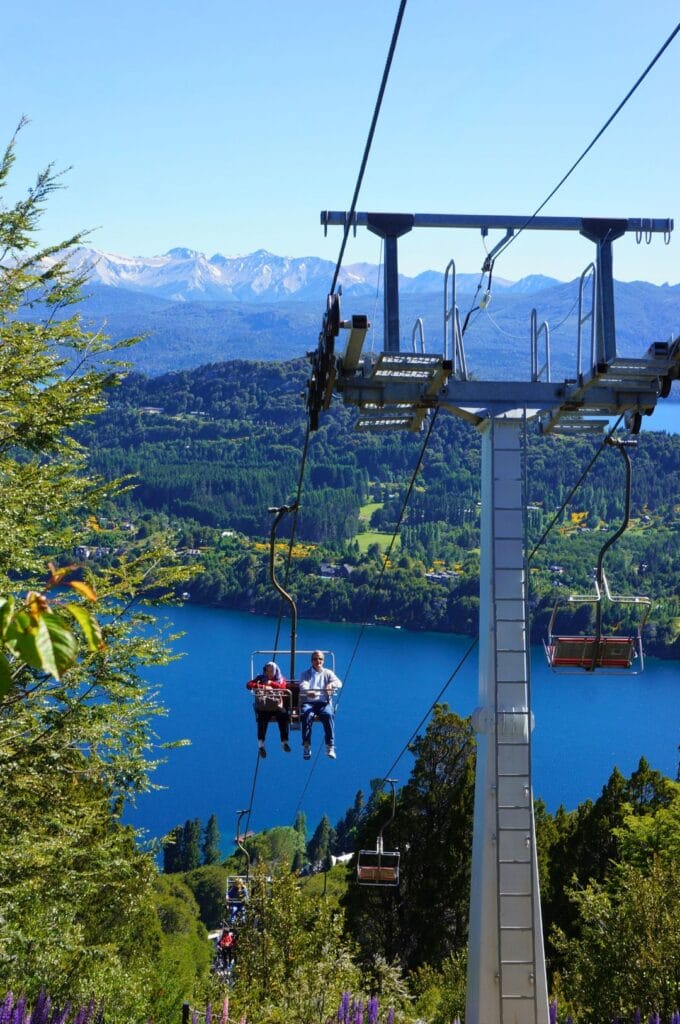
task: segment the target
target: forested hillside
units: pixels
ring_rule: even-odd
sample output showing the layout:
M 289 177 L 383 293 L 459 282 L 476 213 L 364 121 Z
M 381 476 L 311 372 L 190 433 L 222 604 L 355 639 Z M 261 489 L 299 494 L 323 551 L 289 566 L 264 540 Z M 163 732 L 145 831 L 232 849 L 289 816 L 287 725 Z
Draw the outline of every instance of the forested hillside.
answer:
M 111 513 L 112 536 L 82 535 L 83 545 L 116 547 L 121 517 L 127 517 L 127 530 L 146 530 L 156 517 L 168 517 L 180 527 L 179 548 L 204 567 L 187 589 L 193 600 L 267 612 L 278 607 L 267 576 L 265 541 L 272 523 L 268 508 L 289 502 L 295 496 L 306 429 L 303 394 L 308 370 L 305 362 L 269 363 L 233 361 L 153 378 L 130 374 L 113 394 L 111 406 L 80 434 L 98 471 L 108 478 L 132 474 L 135 485 Z M 475 633 L 477 623 L 480 439 L 473 427 L 445 413 L 439 416 L 384 572 L 381 557 L 396 527 L 424 436 L 401 433 L 369 435 L 352 432 L 354 412 L 336 401 L 310 442 L 291 570 L 292 588 L 306 617 L 398 623 L 409 627 Z M 616 592 L 647 594 L 657 601 L 647 632 L 651 651 L 677 657 L 680 607 L 674 590 L 680 561 L 678 487 L 680 479 L 680 439 L 675 435 L 642 432 L 634 456 L 631 528 L 607 556 L 607 574 Z M 533 639 L 541 637 L 556 596 L 571 591 L 588 592 L 599 547 L 621 523 L 624 506 L 624 474 L 620 458 L 609 448 L 603 452 L 531 563 Z M 529 546 L 534 547 L 600 444 L 594 439 L 542 437 L 531 433 L 527 469 Z
M 394 820 L 390 821 L 390 799 L 381 780 L 373 780 L 368 796 L 361 792 L 334 827 L 325 815 L 312 832 L 301 812 L 293 825 L 277 826 L 242 840 L 250 860 L 250 895 L 237 936 L 234 1000 L 264 1020 L 275 1004 L 293 1018 L 300 985 L 306 992 L 305 956 L 292 964 L 306 929 L 308 944 L 325 931 L 325 948 L 331 947 L 336 958 L 333 976 L 351 977 L 351 963 L 357 964 L 382 1006 L 397 1007 L 398 1017 L 447 1024 L 462 1014 L 465 998 L 476 745 L 470 721 L 437 704 L 427 726 L 413 743 L 414 764 L 407 782 L 397 790 Z M 642 760 L 628 779 L 615 768 L 598 798 L 567 812 L 561 807 L 553 816 L 537 801 L 537 844 L 550 992 L 564 1017 L 594 1024 L 613 1019 L 630 1020 L 635 1006 L 655 1006 L 662 1015 L 677 1004 L 680 948 L 674 921 L 679 903 L 677 838 L 680 786 Z M 163 856 L 166 879 L 189 889 L 199 905 L 201 920 L 209 929 L 221 925 L 227 877 L 244 872 L 245 858 L 238 850 L 221 864 L 213 852 L 216 820 L 212 815 L 203 831 L 199 819 L 177 825 Z M 389 855 L 399 854 L 399 888 L 357 885 L 357 850 L 373 850 L 381 828 Z M 266 948 L 269 978 L 277 995 L 261 979 L 261 958 Z M 296 989 L 281 983 L 285 962 Z M 337 911 L 345 916 L 341 939 L 337 927 Z M 345 855 L 348 862 L 331 866 L 335 858 Z
M 462 1013 L 474 742 L 470 723 L 438 706 L 425 733 L 414 741 L 415 769 L 400 795 L 392 840 L 403 849 L 404 888 L 361 900 L 342 867 L 301 880 L 305 860 L 324 869 L 331 844 L 344 851 L 373 843 L 385 802 L 377 783 L 364 809 L 360 794 L 335 829 L 323 819 L 308 842 L 304 819 L 248 840 L 255 865 L 238 936 L 236 969 L 228 985 L 211 967 L 214 954 L 206 929 L 224 909 L 224 876 L 244 863 L 220 857 L 216 819 L 207 823 L 198 864 L 201 827 L 191 822 L 167 838 L 164 874 L 121 815 L 127 803 L 146 790 L 160 755 L 153 723 L 163 709 L 145 675 L 172 657 L 160 625 L 144 608 L 191 587 L 215 600 L 271 601 L 263 570 L 264 507 L 294 485 L 302 431 L 299 400 L 303 366 L 230 365 L 154 382 L 131 378 L 105 406 L 114 368 L 91 370 L 88 357 L 113 358 L 104 340 L 84 329 L 76 312 L 80 282 L 68 270 L 64 251 L 82 238 L 40 249 L 34 238 L 44 205 L 60 177 L 48 167 L 22 199 L 0 208 L 0 412 L 4 429 L 0 438 L 0 840 L 3 852 L 0 892 L 0 1020 L 11 1024 L 85 1022 L 176 1024 L 190 1005 L 221 1007 L 221 1019 L 267 1024 L 331 1022 L 381 1024 L 446 1024 Z M 651 1015 L 674 1021 L 680 975 L 678 937 L 678 785 L 642 765 L 629 781 L 614 773 L 599 801 L 553 818 L 538 809 L 538 838 L 551 960 L 551 991 L 579 1024 Z M 359 440 L 347 432 L 347 412 L 337 408 L 312 443 L 308 510 L 322 504 L 327 525 L 308 511 L 295 579 L 320 599 L 335 595 L 339 612 L 375 578 L 380 549 L 361 549 L 369 517 L 391 524 L 419 439 Z M 431 450 L 417 488 L 442 509 L 455 482 L 445 467 L 454 457 L 460 485 L 456 519 L 434 520 L 425 501 L 403 553 L 393 560 L 381 600 L 387 613 L 413 594 L 419 616 L 427 594 L 444 593 L 444 608 L 460 609 L 462 588 L 475 578 L 477 448 L 474 436 L 451 424 Z M 671 571 L 675 548 L 652 564 L 646 537 L 670 536 L 677 522 L 665 474 L 677 473 L 677 446 L 668 439 L 641 445 L 654 476 L 635 497 L 640 550 L 629 554 L 638 576 Z M 95 477 L 75 433 L 87 442 L 92 460 L 110 476 L 134 469 L 148 490 L 122 490 Z M 437 583 L 427 575 L 428 545 L 442 553 L 437 566 L 462 553 L 454 576 Z M 321 577 L 321 557 L 347 560 L 347 577 Z M 5 185 L 14 161 L 14 138 L 0 161 L 0 189 Z M 173 506 L 172 474 L 191 506 L 191 518 Z M 592 496 L 608 516 L 609 468 Z M 558 486 L 565 486 L 558 462 L 583 453 L 564 448 L 550 465 Z M 63 347 L 81 364 L 78 375 L 64 373 Z M 345 495 L 347 523 L 337 514 L 336 494 Z M 323 549 L 312 539 L 327 532 L 337 538 Z M 584 527 L 581 513 L 563 539 Z M 440 929 L 432 924 L 445 901 Z

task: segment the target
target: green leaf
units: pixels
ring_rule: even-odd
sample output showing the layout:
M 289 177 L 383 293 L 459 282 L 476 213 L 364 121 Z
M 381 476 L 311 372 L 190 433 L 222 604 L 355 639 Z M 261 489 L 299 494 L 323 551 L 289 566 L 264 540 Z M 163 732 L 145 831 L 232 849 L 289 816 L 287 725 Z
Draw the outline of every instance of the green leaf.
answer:
M 39 616 L 31 616 L 22 610 L 13 620 L 6 634 L 6 641 L 12 650 L 16 652 L 28 666 L 48 672 L 59 680 L 61 673 L 74 662 L 77 652 L 76 640 L 60 616 L 51 611 Z
M 35 622 L 26 611 L 20 610 L 10 623 L 6 631 L 5 640 L 11 651 L 16 654 L 28 665 L 35 668 L 42 668 L 40 653 L 37 647 L 35 631 Z
M 65 608 L 76 620 L 79 624 L 85 637 L 89 651 L 95 651 L 103 649 L 102 633 L 100 624 L 87 608 L 81 605 L 71 604 L 67 604 Z
M 60 679 L 60 674 L 73 665 L 76 659 L 78 649 L 76 639 L 66 623 L 60 616 L 53 613 L 44 616 L 42 620 L 45 625 L 49 635 L 49 642 L 52 662 L 56 670 L 49 669 L 56 678 Z M 48 667 L 46 661 L 44 667 Z
M 4 637 L 14 614 L 15 600 L 13 596 L 7 597 L 0 597 L 0 636 Z
M 0 697 L 3 697 L 9 690 L 12 682 L 10 665 L 5 655 L 0 651 Z

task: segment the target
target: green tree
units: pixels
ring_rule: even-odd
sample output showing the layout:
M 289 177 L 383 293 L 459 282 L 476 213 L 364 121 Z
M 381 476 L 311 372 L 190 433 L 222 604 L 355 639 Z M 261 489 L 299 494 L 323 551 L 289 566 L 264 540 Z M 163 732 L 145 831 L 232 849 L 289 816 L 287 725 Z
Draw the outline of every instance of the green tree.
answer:
M 410 971 L 427 962 L 437 968 L 446 958 L 465 948 L 467 935 L 474 785 L 475 744 L 470 722 L 449 711 L 446 705 L 437 705 L 425 733 L 413 742 L 415 761 L 409 780 L 398 795 L 395 820 L 384 831 L 384 850 L 400 851 L 400 884 L 398 890 L 360 887 L 353 878 L 346 895 L 348 926 L 359 944 L 365 961 L 379 954 L 391 963 L 397 957 Z M 390 798 L 378 789 L 372 796 L 358 834 L 358 848 L 375 849 L 378 834 L 390 817 Z
M 181 872 L 183 869 L 183 827 L 179 824 L 166 836 L 163 842 L 163 869 L 164 873 L 170 873 Z
M 199 908 L 190 888 L 178 875 L 158 875 L 155 884 L 156 909 L 162 930 L 162 956 L 157 987 L 157 1003 L 154 1007 L 154 1017 L 168 1020 L 179 1019 L 177 1015 L 187 994 L 204 988 L 214 949 L 208 939 L 206 930 L 199 918 Z
M 48 562 L 52 564 L 48 584 L 60 580 L 83 536 L 100 529 L 96 509 L 116 491 L 88 473 L 85 453 L 73 436 L 76 425 L 104 408 L 104 386 L 115 381 L 119 372 L 103 339 L 83 329 L 75 309 L 82 280 L 68 268 L 69 251 L 83 236 L 40 249 L 34 240 L 42 209 L 60 180 L 49 166 L 22 200 L 0 207 L 0 476 L 0 593 L 5 599 L 0 616 L 0 653 L 7 668 L 0 694 L 0 840 L 5 851 L 0 889 L 0 984 L 34 999 L 43 985 L 56 1000 L 104 999 L 111 1024 L 148 1017 L 164 956 L 153 892 L 156 870 L 152 858 L 136 849 L 133 833 L 119 822 L 126 798 L 149 787 L 151 724 L 161 709 L 141 676 L 144 667 L 168 662 L 167 645 L 151 617 L 133 607 L 137 598 L 160 598 L 187 576 L 175 563 L 167 538 L 156 535 L 143 544 L 133 540 L 106 566 L 77 568 L 78 588 L 58 592 L 48 603 L 43 593 Z M 94 637 L 88 605 L 95 591 L 107 612 L 100 636 Z M 5 190 L 14 159 L 15 137 L 0 160 L 0 191 Z M 45 622 L 51 615 L 72 620 L 72 628 L 60 633 Z M 13 600 L 22 637 L 6 629 Z M 44 659 L 48 639 L 54 664 Z
M 313 866 L 325 868 L 327 867 L 334 838 L 334 831 L 326 814 L 324 814 L 307 846 L 307 857 Z
M 360 789 L 356 794 L 353 806 L 349 808 L 343 817 L 335 826 L 335 837 L 332 849 L 334 854 L 338 855 L 355 851 L 357 831 L 364 809 L 364 795 Z
M 552 819 L 539 809 L 537 815 L 537 832 L 543 915 L 547 951 L 554 970 L 563 969 L 562 953 L 552 945 L 552 936 L 558 932 L 569 940 L 579 932 L 579 904 L 569 895 L 575 886 L 586 887 L 590 882 L 605 885 L 612 867 L 622 860 L 622 835 L 628 843 L 638 828 L 643 835 L 653 821 L 655 829 L 660 828 L 663 818 L 662 811 L 672 817 L 675 797 L 672 782 L 653 769 L 642 757 L 637 768 L 628 780 L 615 768 L 596 802 L 586 801 L 571 813 L 560 809 Z M 565 942 L 561 939 L 560 950 L 566 949 Z
M 200 867 L 185 874 L 183 879 L 192 892 L 199 908 L 200 918 L 207 929 L 215 929 L 221 925 L 225 915 L 225 897 L 227 886 L 228 871 L 224 866 L 214 864 Z
M 303 838 L 298 830 L 289 826 L 276 826 L 270 829 L 265 830 L 246 840 L 245 844 L 253 864 L 265 864 L 273 868 L 281 867 L 291 871 L 295 862 L 304 852 Z
M 200 819 L 187 819 L 183 827 L 182 848 L 182 870 L 187 871 L 191 871 L 200 866 L 200 855 L 201 825 Z
M 294 829 L 299 838 L 299 845 L 294 855 L 292 866 L 293 872 L 299 872 L 305 864 L 306 858 L 307 830 L 306 816 L 303 811 L 298 811 L 295 818 Z
M 588 1024 L 629 1016 L 633 1008 L 640 1007 L 645 1013 L 658 1012 L 663 1019 L 670 1018 L 676 1007 L 680 988 L 680 936 L 677 925 L 680 915 L 680 859 L 676 853 L 672 859 L 655 858 L 643 869 L 633 864 L 614 865 L 606 883 L 591 882 L 583 889 L 570 889 L 570 895 L 577 908 L 579 927 L 576 936 L 569 938 L 557 928 L 554 942 L 562 954 L 563 968 L 557 986 L 572 1014 Z
M 324 1020 L 336 1011 L 343 991 L 359 991 L 360 975 L 352 960 L 352 948 L 343 937 L 343 916 L 341 911 L 322 898 L 310 899 L 302 895 L 295 876 L 286 871 L 276 873 L 268 879 L 264 870 L 258 867 L 251 877 L 250 897 L 246 905 L 246 920 L 239 930 L 237 953 L 238 969 L 232 999 L 232 1017 L 241 1016 L 267 1024 L 304 1024 L 312 1020 Z
M 203 836 L 202 851 L 202 861 L 203 865 L 217 864 L 220 860 L 220 835 L 218 827 L 216 814 L 212 814 L 209 819 L 205 828 Z

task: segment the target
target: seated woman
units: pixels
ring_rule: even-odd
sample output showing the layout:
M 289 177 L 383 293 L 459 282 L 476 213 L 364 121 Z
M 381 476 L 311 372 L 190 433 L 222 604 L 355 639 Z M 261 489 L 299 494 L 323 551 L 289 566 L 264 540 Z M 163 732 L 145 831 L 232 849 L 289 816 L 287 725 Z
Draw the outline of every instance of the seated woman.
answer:
M 271 661 L 264 665 L 263 672 L 247 683 L 246 688 L 256 691 L 255 710 L 257 726 L 257 737 L 260 757 L 266 757 L 265 739 L 269 721 L 274 717 L 278 724 L 283 752 L 290 752 L 289 737 L 290 713 L 290 699 L 288 686 L 277 664 Z M 285 694 L 279 691 L 287 691 Z

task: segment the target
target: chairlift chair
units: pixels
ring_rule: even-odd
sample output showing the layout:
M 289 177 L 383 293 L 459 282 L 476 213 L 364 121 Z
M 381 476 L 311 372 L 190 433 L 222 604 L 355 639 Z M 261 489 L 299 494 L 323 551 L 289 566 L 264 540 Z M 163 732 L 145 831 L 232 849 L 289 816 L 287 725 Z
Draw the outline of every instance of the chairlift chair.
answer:
M 227 875 L 225 899 L 227 913 L 228 925 L 233 924 L 244 912 L 249 893 L 250 856 L 243 842 L 247 837 L 252 836 L 252 832 L 241 833 L 241 821 L 244 816 L 250 813 L 250 808 L 238 811 L 236 835 L 234 840 L 246 859 L 246 874 Z
M 644 669 L 642 633 L 651 609 L 651 599 L 641 596 L 613 596 L 603 566 L 605 553 L 625 531 L 629 523 L 631 488 L 631 461 L 625 446 L 633 443 L 611 438 L 607 442 L 619 450 L 626 464 L 626 495 L 623 525 L 605 542 L 599 553 L 595 573 L 595 594 L 577 594 L 556 602 L 552 613 L 544 646 L 550 669 L 559 673 L 599 672 L 605 674 L 640 674 Z M 592 606 L 595 611 L 595 628 L 580 635 L 566 635 L 556 630 L 556 622 L 562 612 L 577 605 Z M 605 615 L 615 610 L 624 621 L 623 625 L 612 628 L 605 624 Z M 625 612 L 634 612 L 637 620 L 631 624 L 631 615 Z
M 288 680 L 289 688 L 274 691 L 282 696 L 284 708 L 290 712 L 290 732 L 300 731 L 301 727 L 298 700 L 298 690 L 295 680 Z M 276 662 L 279 657 L 292 655 L 290 650 L 259 650 L 252 652 L 250 662 L 251 680 L 257 675 L 256 665 L 272 660 Z M 335 673 L 335 652 L 324 650 L 324 663 Z M 258 708 L 257 688 L 248 692 L 255 694 L 253 707 L 256 712 L 263 709 Z M 312 649 L 295 652 L 296 654 L 307 655 L 307 661 L 311 657 Z M 276 711 L 272 710 L 271 719 L 275 718 Z
M 359 885 L 389 887 L 397 887 L 399 883 L 399 873 L 400 855 L 398 851 L 384 851 L 383 832 L 395 817 L 396 795 L 394 785 L 397 779 L 387 779 L 392 788 L 392 809 L 390 817 L 378 834 L 375 850 L 360 850 L 357 857 L 357 881 Z
M 612 596 L 604 570 L 595 581 L 595 595 L 573 594 L 565 601 L 557 601 L 552 612 L 544 647 L 549 665 L 554 671 L 563 673 L 599 671 L 608 674 L 626 673 L 636 675 L 644 671 L 644 658 L 642 631 L 651 610 L 651 600 L 646 596 Z M 595 605 L 597 623 L 595 631 L 580 635 L 566 635 L 556 630 L 556 622 L 566 607 L 580 605 Z M 602 617 L 603 605 L 623 606 L 640 610 L 638 624 L 624 632 L 602 632 Z

